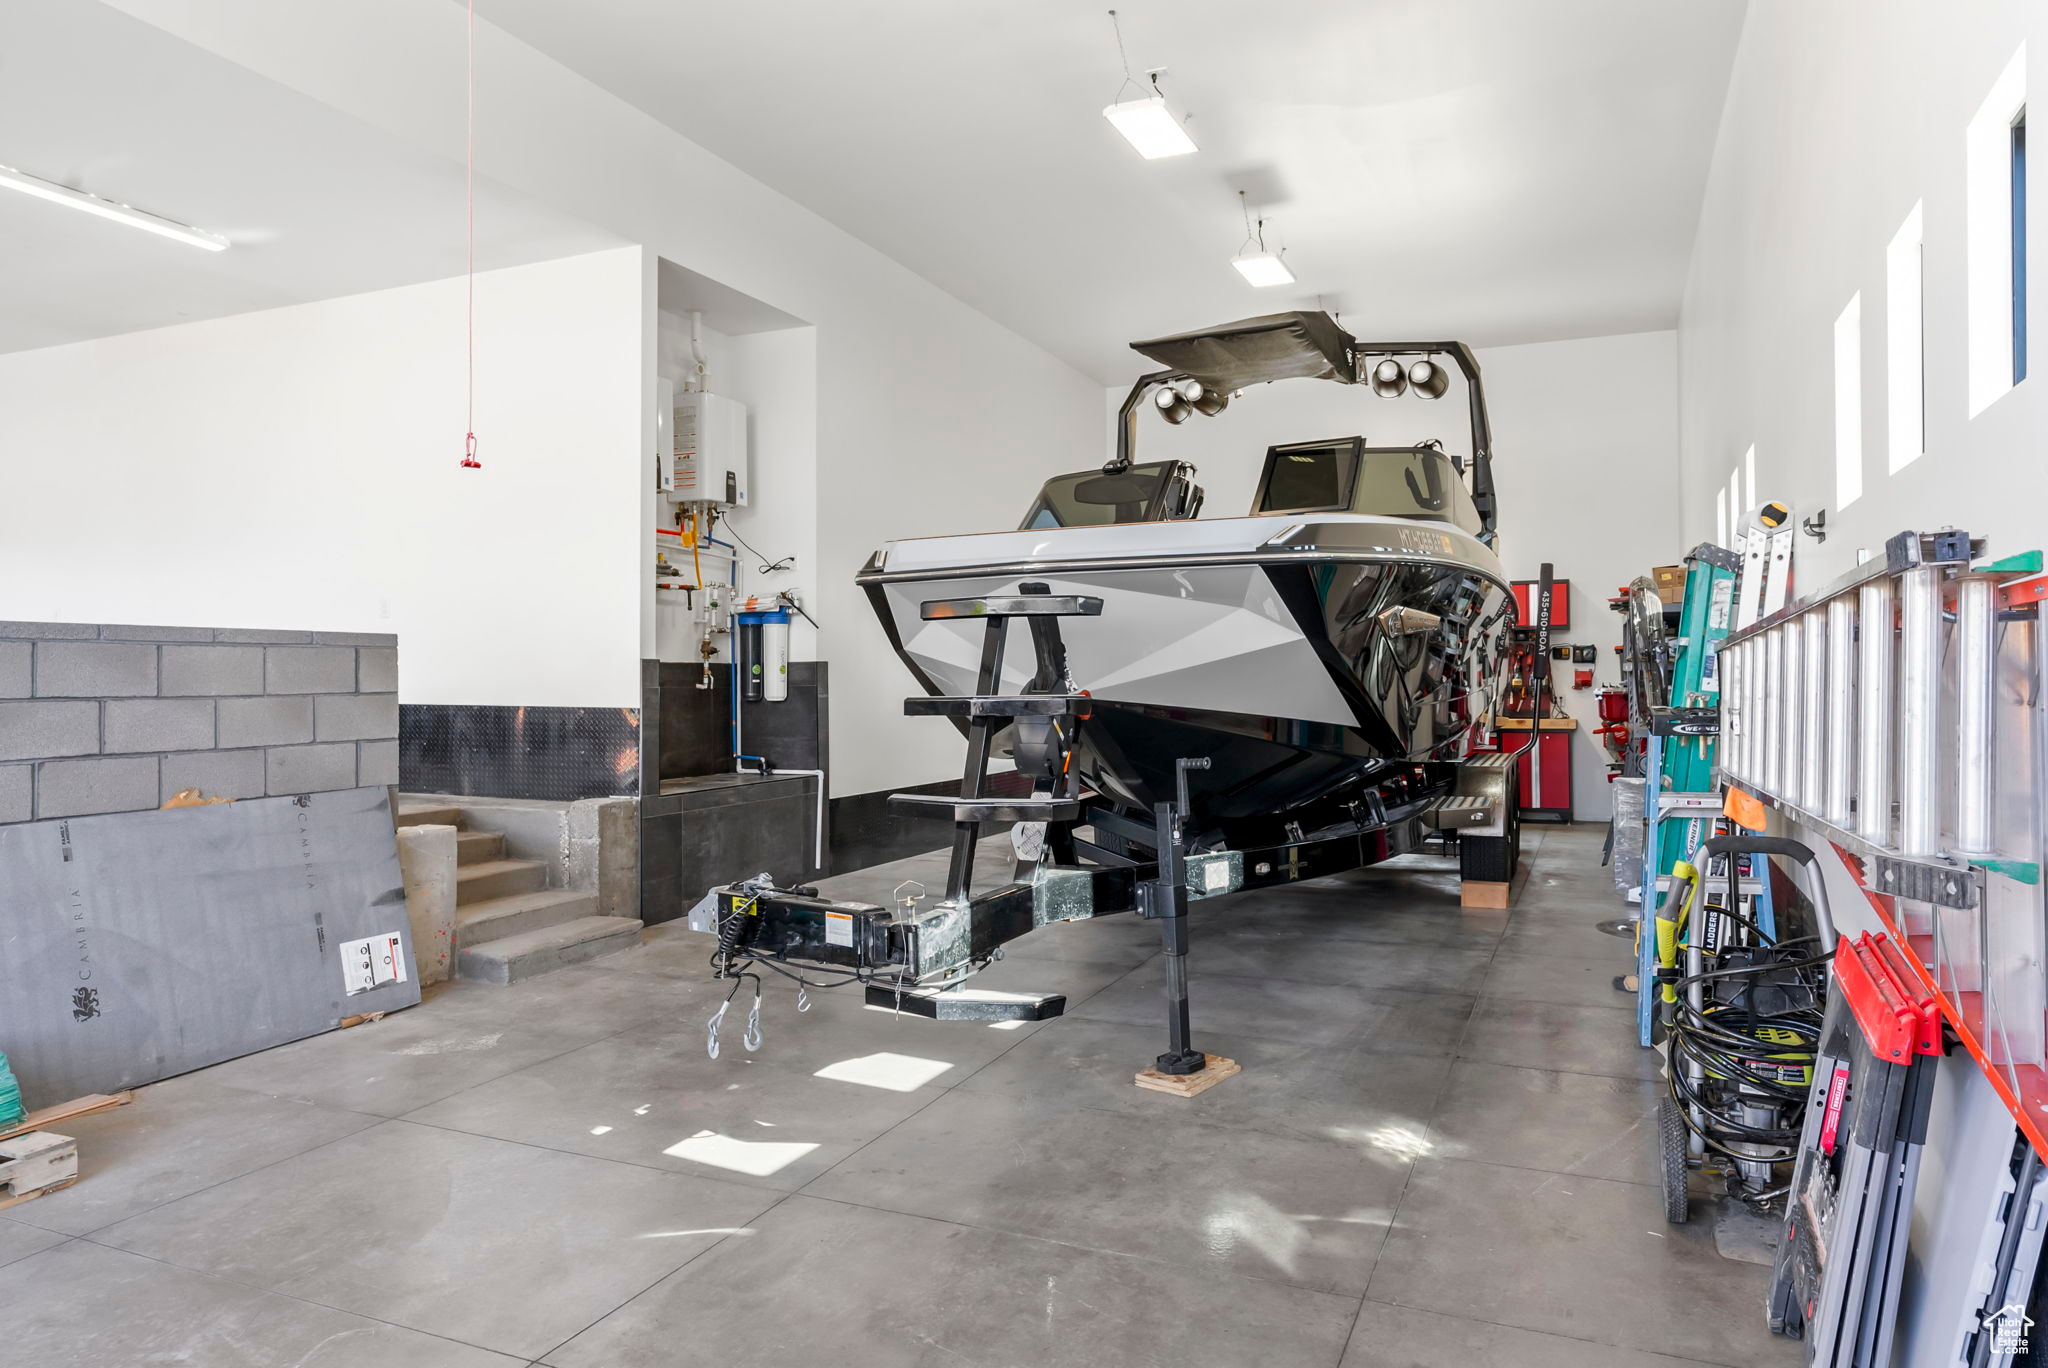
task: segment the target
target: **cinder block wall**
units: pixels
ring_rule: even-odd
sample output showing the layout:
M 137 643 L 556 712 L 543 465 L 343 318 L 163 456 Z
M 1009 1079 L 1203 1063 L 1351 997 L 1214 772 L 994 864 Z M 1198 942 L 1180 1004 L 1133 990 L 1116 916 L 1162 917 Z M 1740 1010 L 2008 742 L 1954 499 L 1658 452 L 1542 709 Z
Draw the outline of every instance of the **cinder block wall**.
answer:
M 197 788 L 210 797 L 248 798 L 398 783 L 397 649 L 395 635 L 0 621 L 0 823 L 154 808 L 182 789 Z

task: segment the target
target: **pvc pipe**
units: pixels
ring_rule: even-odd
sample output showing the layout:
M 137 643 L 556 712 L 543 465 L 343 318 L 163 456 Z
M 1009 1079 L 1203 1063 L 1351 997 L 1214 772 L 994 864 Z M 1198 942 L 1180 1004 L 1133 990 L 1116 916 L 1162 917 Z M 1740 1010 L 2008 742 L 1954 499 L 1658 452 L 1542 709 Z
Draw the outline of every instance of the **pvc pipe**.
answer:
M 826 806 L 826 789 L 825 772 L 821 769 L 778 769 L 775 774 L 814 777 L 816 781 L 817 796 L 814 823 L 814 853 L 813 868 L 822 873 L 824 868 L 824 841 Z
M 708 382 L 708 368 L 702 345 L 701 332 L 701 310 L 692 309 L 688 312 L 690 341 L 694 368 L 687 387 L 689 392 L 701 392 L 706 390 Z

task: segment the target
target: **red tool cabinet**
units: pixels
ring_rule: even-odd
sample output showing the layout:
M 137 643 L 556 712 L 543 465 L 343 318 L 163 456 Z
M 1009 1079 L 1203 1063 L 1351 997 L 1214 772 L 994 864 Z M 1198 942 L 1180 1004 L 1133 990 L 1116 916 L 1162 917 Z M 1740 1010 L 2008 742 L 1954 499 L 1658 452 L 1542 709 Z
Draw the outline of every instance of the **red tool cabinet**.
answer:
M 1532 728 L 1532 718 L 1495 717 L 1496 739 L 1495 750 L 1518 755 L 1517 764 L 1521 814 L 1524 818 L 1569 823 L 1573 821 L 1573 738 L 1578 723 L 1572 718 L 1543 718 L 1539 727 Z

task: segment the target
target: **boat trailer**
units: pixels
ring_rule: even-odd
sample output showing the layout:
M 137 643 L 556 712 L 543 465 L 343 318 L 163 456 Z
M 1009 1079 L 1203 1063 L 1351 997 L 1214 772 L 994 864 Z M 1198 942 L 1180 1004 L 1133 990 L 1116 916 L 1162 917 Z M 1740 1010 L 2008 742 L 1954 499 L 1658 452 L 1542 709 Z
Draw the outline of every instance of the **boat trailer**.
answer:
M 1293 815 L 1282 842 L 1241 849 L 1191 849 L 1187 772 L 1209 767 L 1205 756 L 1177 760 L 1175 797 L 1155 804 L 1150 824 L 1133 820 L 1082 787 L 1071 765 L 1074 738 L 1096 702 L 1069 680 L 1058 618 L 1101 615 L 1101 598 L 1052 594 L 1045 584 L 1023 584 L 1016 596 L 926 602 L 924 619 L 981 619 L 985 624 L 975 696 L 908 698 L 905 714 L 953 717 L 964 729 L 969 747 L 959 795 L 894 794 L 889 807 L 901 815 L 950 819 L 955 826 L 945 897 L 924 908 L 912 897 L 893 907 L 821 897 L 813 887 L 778 887 L 767 874 L 713 889 L 690 913 L 689 927 L 718 936 L 713 973 L 734 986 L 708 1028 L 708 1052 L 717 1057 L 719 1024 L 745 978 L 756 984 L 745 1040 L 750 1050 L 760 1044 L 760 969 L 796 980 L 800 990 L 861 983 L 869 1005 L 943 1021 L 1040 1021 L 1063 1014 L 1064 995 L 981 991 L 963 985 L 997 958 L 1005 944 L 1045 925 L 1130 912 L 1160 925 L 1167 970 L 1168 1049 L 1154 1067 L 1168 1078 L 1198 1073 L 1207 1060 L 1190 1040 L 1186 963 L 1190 903 L 1227 894 L 1335 875 L 1419 849 L 1434 831 L 1456 840 L 1466 881 L 1506 884 L 1517 858 L 1513 756 L 1493 754 L 1404 766 L 1363 794 Z M 976 894 L 974 868 L 981 827 L 1011 822 L 1018 860 L 1010 882 Z M 1028 621 L 1038 669 L 1022 693 L 999 693 L 1007 626 L 1016 617 Z M 988 768 L 996 735 L 1007 728 L 1017 769 L 1033 781 L 1029 796 L 990 795 Z

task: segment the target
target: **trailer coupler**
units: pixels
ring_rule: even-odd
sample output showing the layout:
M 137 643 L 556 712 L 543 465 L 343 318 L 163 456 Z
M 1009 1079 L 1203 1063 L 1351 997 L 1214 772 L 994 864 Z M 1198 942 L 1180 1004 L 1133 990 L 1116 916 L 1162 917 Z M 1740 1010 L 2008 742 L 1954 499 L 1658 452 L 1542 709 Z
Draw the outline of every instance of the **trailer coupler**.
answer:
M 1041 1021 L 1063 1014 L 1065 994 L 1016 993 L 961 986 L 965 979 L 999 956 L 1001 944 L 1034 928 L 1032 887 L 1017 883 L 970 900 L 964 909 L 945 903 L 921 910 L 915 897 L 894 910 L 869 903 L 821 898 L 810 888 L 778 888 L 767 874 L 713 890 L 689 915 L 690 928 L 719 937 L 713 968 L 720 978 L 772 972 L 794 979 L 802 990 L 862 983 L 867 1006 L 945 1021 Z

